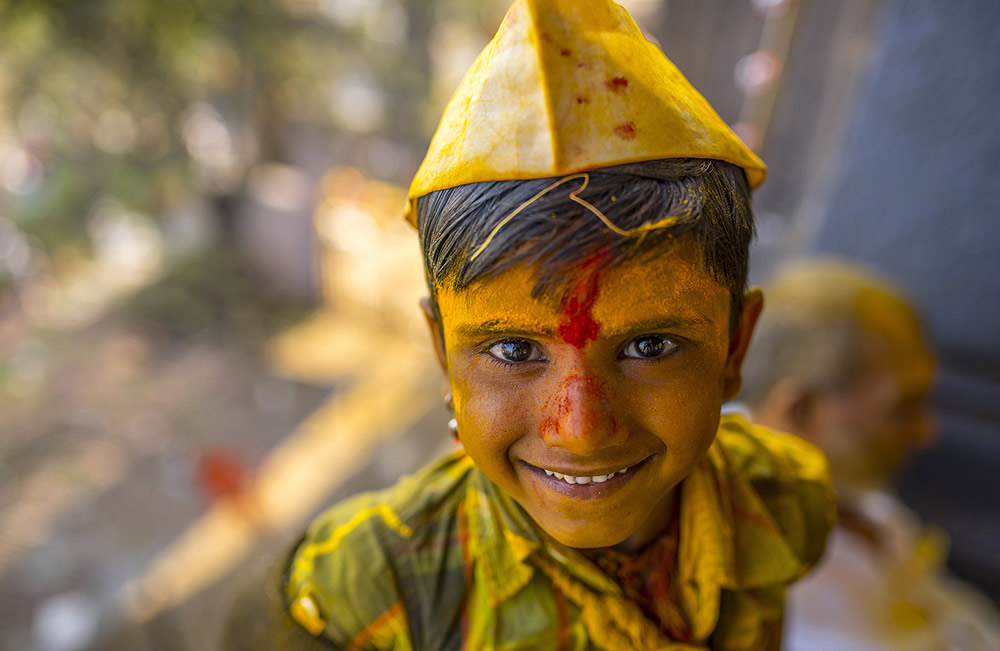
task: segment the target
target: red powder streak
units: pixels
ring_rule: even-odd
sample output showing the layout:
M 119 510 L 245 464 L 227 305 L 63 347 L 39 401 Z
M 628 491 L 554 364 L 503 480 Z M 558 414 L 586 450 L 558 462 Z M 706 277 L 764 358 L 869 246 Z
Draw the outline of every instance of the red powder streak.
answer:
M 589 377 L 574 374 L 562 380 L 557 390 L 546 399 L 543 409 L 545 416 L 539 427 L 539 433 L 547 445 L 562 445 L 569 440 L 578 440 L 596 433 L 616 439 L 619 429 L 618 421 L 609 413 L 606 397 L 607 392 L 604 383 Z M 580 411 L 581 418 L 572 418 L 574 410 Z M 602 414 L 607 414 L 608 420 L 604 422 Z
M 585 399 L 599 399 L 603 394 L 602 389 L 593 379 L 577 375 L 573 375 L 561 381 L 558 391 L 546 400 L 544 411 L 548 415 L 540 425 L 540 430 L 543 440 L 550 444 L 562 437 L 572 435 L 581 436 L 585 430 L 589 430 L 592 424 L 588 422 L 588 427 L 565 429 L 561 426 L 569 417 L 573 408 L 580 406 L 575 402 L 582 397 L 574 394 L 581 389 Z
M 597 254 L 585 260 L 579 269 L 583 279 L 563 298 L 563 313 L 566 319 L 558 326 L 558 333 L 563 340 L 579 349 L 583 348 L 586 344 L 597 339 L 599 328 L 598 324 L 591 314 L 599 292 L 599 271 L 590 269 L 599 263 L 605 254 Z

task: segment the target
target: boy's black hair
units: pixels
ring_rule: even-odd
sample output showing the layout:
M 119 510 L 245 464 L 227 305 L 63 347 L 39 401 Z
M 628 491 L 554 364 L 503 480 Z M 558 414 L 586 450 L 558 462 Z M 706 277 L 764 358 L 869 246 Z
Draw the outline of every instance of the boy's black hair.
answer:
M 477 280 L 490 278 L 515 265 L 538 265 L 532 296 L 557 290 L 572 278 L 574 267 L 596 254 L 604 251 L 603 264 L 616 264 L 635 257 L 661 255 L 681 235 L 690 235 L 699 243 L 707 270 L 731 291 L 731 330 L 738 322 L 747 281 L 748 251 L 754 232 L 749 186 L 743 168 L 718 160 L 677 158 L 607 167 L 589 171 L 589 185 L 579 196 L 599 209 L 617 227 L 627 231 L 672 215 L 681 218 L 673 225 L 630 237 L 614 233 L 597 216 L 568 197 L 584 180 L 571 180 L 530 204 L 499 230 L 486 248 L 474 260 L 469 260 L 504 218 L 558 179 L 481 182 L 433 192 L 417 201 L 417 225 L 432 305 L 437 317 L 436 289 L 441 281 L 450 282 L 453 288 L 462 289 Z

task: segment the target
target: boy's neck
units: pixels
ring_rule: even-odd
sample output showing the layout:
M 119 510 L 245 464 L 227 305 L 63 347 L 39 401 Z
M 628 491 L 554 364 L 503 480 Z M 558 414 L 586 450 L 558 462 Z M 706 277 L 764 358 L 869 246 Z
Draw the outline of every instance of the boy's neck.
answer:
M 651 509 L 648 517 L 641 527 L 625 540 L 611 547 L 615 550 L 632 554 L 640 551 L 658 539 L 668 528 L 679 512 L 679 486 L 676 486 L 658 503 Z

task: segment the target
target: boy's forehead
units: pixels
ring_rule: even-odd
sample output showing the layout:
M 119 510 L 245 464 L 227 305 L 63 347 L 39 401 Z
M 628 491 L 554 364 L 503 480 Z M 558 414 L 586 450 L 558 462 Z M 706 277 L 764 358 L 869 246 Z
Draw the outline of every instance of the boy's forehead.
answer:
M 437 300 L 445 326 L 450 329 L 475 328 L 485 323 L 493 324 L 498 328 L 548 330 L 566 316 L 568 308 L 578 312 L 584 302 L 595 321 L 605 330 L 627 329 L 631 323 L 667 318 L 693 325 L 700 323 L 708 325 L 720 319 L 728 324 L 729 290 L 710 273 L 702 261 L 700 251 L 694 242 L 682 240 L 668 251 L 654 257 L 640 257 L 609 265 L 596 264 L 592 257 L 575 266 L 558 289 L 538 297 L 532 297 L 532 291 L 538 281 L 536 267 L 516 266 L 488 279 L 477 281 L 462 289 L 454 289 L 450 283 L 444 283 L 437 289 Z

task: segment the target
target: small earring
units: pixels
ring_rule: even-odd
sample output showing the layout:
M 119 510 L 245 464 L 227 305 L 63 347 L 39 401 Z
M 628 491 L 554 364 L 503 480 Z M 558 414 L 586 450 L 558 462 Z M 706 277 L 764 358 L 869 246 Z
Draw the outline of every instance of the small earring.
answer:
M 449 420 L 447 425 L 449 432 L 454 440 L 457 442 L 459 441 L 457 419 L 453 417 Z M 454 405 L 452 393 L 448 392 L 444 397 L 445 406 L 450 412 L 454 413 Z

